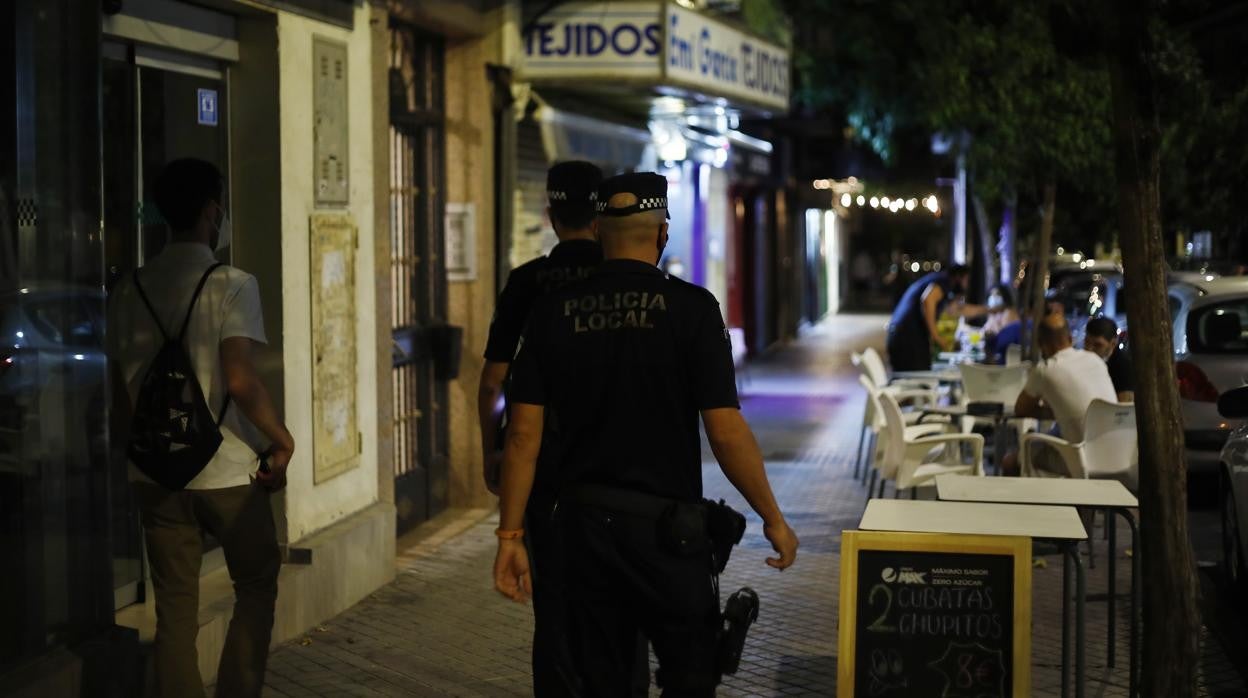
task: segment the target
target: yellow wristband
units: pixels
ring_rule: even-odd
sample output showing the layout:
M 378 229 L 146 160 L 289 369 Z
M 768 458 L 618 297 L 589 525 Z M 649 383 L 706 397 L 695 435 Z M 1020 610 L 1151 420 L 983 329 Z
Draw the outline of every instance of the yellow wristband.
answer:
M 524 529 L 506 530 L 499 528 L 494 532 L 498 538 L 502 540 L 513 540 L 522 538 L 524 534 Z

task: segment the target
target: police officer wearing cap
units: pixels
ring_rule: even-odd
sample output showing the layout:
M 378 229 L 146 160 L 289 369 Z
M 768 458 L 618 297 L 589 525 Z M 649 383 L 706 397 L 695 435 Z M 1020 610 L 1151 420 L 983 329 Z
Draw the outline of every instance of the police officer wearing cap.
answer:
M 666 696 L 712 696 L 720 677 L 716 655 L 721 621 L 712 547 L 703 515 L 699 415 L 721 469 L 764 522 L 764 534 L 778 554 L 765 562 L 782 570 L 795 559 L 797 540 L 774 499 L 754 437 L 739 411 L 730 345 L 717 302 L 708 291 L 664 274 L 655 266 L 668 240 L 666 179 L 650 172 L 611 177 L 599 187 L 599 234 L 606 259 L 587 280 L 552 293 L 536 303 L 512 367 L 511 412 L 502 469 L 499 544 L 494 571 L 496 589 L 518 602 L 531 595 L 530 560 L 524 542 L 524 511 L 534 479 L 544 432 L 560 445 L 555 468 L 543 458 L 541 469 L 557 475 L 558 498 L 553 517 L 565 551 L 564 582 L 569 642 L 587 696 L 628 696 L 638 628 L 648 636 L 660 664 L 656 680 Z
M 502 419 L 504 384 L 526 320 L 535 301 L 555 289 L 584 278 L 602 261 L 602 250 L 596 239 L 596 194 L 603 175 L 597 166 L 584 161 L 567 161 L 549 168 L 547 181 L 548 215 L 559 241 L 552 251 L 513 270 L 499 297 L 486 346 L 478 396 L 486 483 L 491 491 L 497 493 L 498 466 L 502 455 L 496 452 Z M 554 503 L 554 490 L 540 478 L 528 500 L 529 520 L 527 540 L 534 553 L 534 567 L 541 572 L 534 601 L 535 623 L 532 656 L 535 695 L 553 697 L 576 694 L 562 621 L 556 552 L 549 530 L 549 513 Z

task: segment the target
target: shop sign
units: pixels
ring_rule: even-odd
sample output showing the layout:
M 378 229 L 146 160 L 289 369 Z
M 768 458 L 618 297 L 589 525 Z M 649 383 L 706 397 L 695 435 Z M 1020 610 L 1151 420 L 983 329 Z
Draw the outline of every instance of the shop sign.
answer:
M 559 5 L 541 16 L 521 39 L 524 56 L 521 77 L 526 80 L 594 78 L 604 80 L 623 79 L 681 87 L 711 97 L 720 97 L 782 110 L 789 106 L 789 51 L 697 12 L 670 2 L 575 2 Z
M 780 109 L 787 109 L 789 97 L 789 56 L 785 49 L 753 37 L 741 31 L 694 11 L 670 3 L 665 6 L 664 26 L 665 30 L 663 60 L 665 82 L 689 87 L 707 94 L 736 98 Z
M 576 2 L 560 5 L 543 15 L 522 40 L 525 58 L 523 69 L 524 79 L 595 77 L 624 77 L 657 79 L 661 76 L 660 57 L 662 42 L 659 5 L 654 2 Z
M 1021 696 L 1030 691 L 1031 569 L 1031 539 L 1020 537 L 848 531 L 842 532 L 838 657 L 838 696 L 896 695 L 917 697 L 958 696 Z

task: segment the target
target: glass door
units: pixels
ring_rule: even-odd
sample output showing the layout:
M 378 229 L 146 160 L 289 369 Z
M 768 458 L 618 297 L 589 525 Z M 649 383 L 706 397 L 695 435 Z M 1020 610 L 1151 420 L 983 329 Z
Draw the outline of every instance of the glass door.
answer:
M 103 84 L 104 226 L 106 286 L 110 291 L 117 281 L 156 256 L 168 242 L 169 229 L 151 199 L 155 180 L 164 164 L 176 158 L 194 157 L 214 163 L 226 178 L 226 198 L 229 191 L 227 100 L 226 76 L 219 64 L 166 52 L 155 53 L 127 45 L 107 43 L 102 71 Z M 116 608 L 143 600 L 143 549 L 137 511 L 128 483 L 124 445 L 115 439 L 111 455 L 114 603 Z M 222 261 L 229 262 L 229 248 L 218 254 Z

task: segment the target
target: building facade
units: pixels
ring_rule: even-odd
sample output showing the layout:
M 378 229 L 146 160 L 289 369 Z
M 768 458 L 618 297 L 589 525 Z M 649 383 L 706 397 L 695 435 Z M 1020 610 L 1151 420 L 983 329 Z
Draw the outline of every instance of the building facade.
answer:
M 343 0 L 227 1 L 128 0 L 101 3 L 21 1 L 0 10 L 6 32 L 0 74 L 13 101 L 0 118 L 0 296 L 3 327 L 15 340 L 0 356 L 0 480 L 6 550 L 22 574 L 6 576 L 2 602 L 6 638 L 0 650 L 0 693 L 39 695 L 135 695 L 143 680 L 143 651 L 154 621 L 140 530 L 124 472 L 124 445 L 110 439 L 103 311 L 112 283 L 160 252 L 169 232 L 150 200 L 153 178 L 167 160 L 191 155 L 213 161 L 226 175 L 226 204 L 234 222 L 233 243 L 218 256 L 258 277 L 269 340 L 260 367 L 298 444 L 287 489 L 274 497 L 284 555 L 274 642 L 284 641 L 348 607 L 393 578 L 395 536 L 449 508 L 485 505 L 476 435 L 475 384 L 495 291 L 493 238 L 495 185 L 494 102 L 489 66 L 499 64 L 506 3 L 392 3 Z M 229 586 L 218 546 L 207 540 L 202 574 L 200 670 L 211 681 L 229 617 Z

